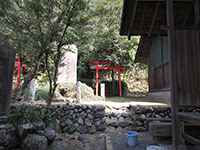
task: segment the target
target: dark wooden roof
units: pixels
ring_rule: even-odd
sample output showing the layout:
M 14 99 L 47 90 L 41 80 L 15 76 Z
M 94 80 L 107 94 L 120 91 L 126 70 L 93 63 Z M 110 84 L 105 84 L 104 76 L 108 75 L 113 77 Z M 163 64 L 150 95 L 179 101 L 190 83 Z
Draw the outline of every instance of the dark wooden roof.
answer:
M 144 64 L 148 64 L 148 60 L 150 52 L 151 44 L 152 46 L 152 41 L 151 37 L 146 36 L 142 36 L 140 39 L 140 40 L 136 54 L 135 58 L 135 62 L 143 63 Z
M 121 21 L 120 35 L 142 35 L 161 34 L 165 34 L 166 32 L 167 25 L 166 20 L 166 1 L 164 0 L 124 0 L 124 4 L 123 9 Z M 194 15 L 193 4 L 192 0 L 175 0 L 174 4 L 175 24 L 177 29 L 181 29 L 190 28 L 194 26 Z

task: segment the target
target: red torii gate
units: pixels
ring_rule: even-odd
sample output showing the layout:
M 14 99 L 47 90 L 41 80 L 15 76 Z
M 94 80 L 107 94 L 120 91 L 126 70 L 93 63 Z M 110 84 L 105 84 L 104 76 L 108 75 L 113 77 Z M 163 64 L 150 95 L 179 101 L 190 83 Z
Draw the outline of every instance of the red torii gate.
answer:
M 96 95 L 98 95 L 99 87 L 99 83 L 100 83 L 99 81 L 100 77 L 99 72 L 100 70 L 111 71 L 115 72 L 116 73 L 117 71 L 118 75 L 118 90 L 119 96 L 122 96 L 122 89 L 121 74 L 122 73 L 125 71 L 125 67 L 124 67 L 120 65 L 118 65 L 112 66 L 112 62 L 111 61 L 97 60 L 92 60 L 94 61 L 90 61 L 89 63 L 91 66 L 95 66 L 95 67 L 91 69 L 95 69 L 96 73 Z
M 16 68 L 15 68 L 17 72 L 17 73 L 16 77 L 17 75 L 16 88 L 19 88 L 20 87 L 21 79 L 21 73 L 25 76 L 27 71 L 27 67 L 26 64 L 22 64 L 22 63 L 19 57 L 16 57 L 15 64 Z

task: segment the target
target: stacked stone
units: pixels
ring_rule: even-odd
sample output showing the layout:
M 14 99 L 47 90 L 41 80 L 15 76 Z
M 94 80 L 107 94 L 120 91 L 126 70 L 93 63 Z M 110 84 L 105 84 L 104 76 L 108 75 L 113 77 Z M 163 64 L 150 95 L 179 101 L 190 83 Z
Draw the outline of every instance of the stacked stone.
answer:
M 84 133 L 94 133 L 97 131 L 104 131 L 106 127 L 105 124 L 105 110 L 104 106 L 98 105 L 71 105 L 64 107 L 60 108 L 59 114 L 58 114 L 60 122 L 60 126 L 63 132 L 71 133 L 75 132 Z
M 131 106 L 128 108 L 131 114 L 131 120 L 134 122 L 136 130 L 141 131 L 146 131 L 148 130 L 149 122 L 154 121 L 170 121 L 171 119 L 171 109 L 168 107 L 158 106 L 154 107 L 152 106 L 148 107 L 150 106 L 143 107 L 145 106 Z
M 149 122 L 156 120 L 166 121 L 170 121 L 171 115 L 171 109 L 168 107 L 156 106 L 158 107 L 146 106 L 147 107 L 141 106 L 130 106 L 126 108 L 126 111 L 118 113 L 116 112 L 118 111 L 114 111 L 115 113 L 111 112 L 113 113 L 106 114 L 106 123 L 108 127 L 112 127 L 116 128 L 120 127 L 121 128 L 127 128 L 131 130 L 143 131 L 147 131 L 148 129 Z
M 64 139 L 60 138 L 54 129 L 47 127 L 46 126 L 43 122 L 37 122 L 22 124 L 16 127 L 15 127 L 7 122 L 5 124 L 1 124 L 0 127 L 0 150 L 50 150 L 58 150 L 57 147 L 57 143 L 63 147 L 65 146 L 65 144 Z M 63 148 L 61 149 L 65 149 L 67 148 Z
M 63 104 L 53 105 L 49 107 L 48 107 L 44 105 L 26 105 L 22 104 L 24 105 L 13 105 L 11 108 L 10 114 L 11 116 L 17 114 L 19 115 L 19 119 L 25 118 L 27 121 L 27 118 L 31 120 L 39 120 L 39 121 L 43 120 L 47 125 L 55 128 L 59 128 L 60 131 L 64 133 L 69 133 L 71 134 L 75 132 L 84 133 L 94 133 L 97 131 L 103 131 L 106 129 L 105 116 L 105 107 L 102 105 L 92 105 L 70 104 Z M 20 117 L 20 115 L 22 116 L 24 117 Z

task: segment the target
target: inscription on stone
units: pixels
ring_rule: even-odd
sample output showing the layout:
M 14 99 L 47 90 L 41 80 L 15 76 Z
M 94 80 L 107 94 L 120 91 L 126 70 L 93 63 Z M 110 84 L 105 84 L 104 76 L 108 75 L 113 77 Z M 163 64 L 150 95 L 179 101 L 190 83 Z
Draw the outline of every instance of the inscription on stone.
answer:
M 63 56 L 59 65 L 58 72 L 58 79 L 57 83 L 63 85 L 63 86 L 68 85 L 75 86 L 77 81 L 77 59 L 78 51 L 76 46 L 74 45 L 67 45 L 63 48 L 67 50 L 63 55 Z

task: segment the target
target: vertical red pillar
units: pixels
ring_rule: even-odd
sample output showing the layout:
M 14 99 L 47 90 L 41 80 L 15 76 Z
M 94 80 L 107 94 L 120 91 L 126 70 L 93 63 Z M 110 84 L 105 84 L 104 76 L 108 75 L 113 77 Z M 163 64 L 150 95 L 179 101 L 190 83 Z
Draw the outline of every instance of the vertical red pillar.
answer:
M 121 98 L 122 94 L 122 88 L 121 77 L 121 73 L 122 72 L 118 71 L 118 83 L 119 95 Z
M 96 94 L 98 97 L 99 85 L 99 67 L 100 66 L 96 65 Z
M 16 61 L 17 67 L 17 83 L 16 87 L 19 88 L 21 80 L 21 64 L 19 56 Z

